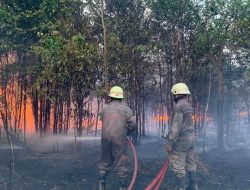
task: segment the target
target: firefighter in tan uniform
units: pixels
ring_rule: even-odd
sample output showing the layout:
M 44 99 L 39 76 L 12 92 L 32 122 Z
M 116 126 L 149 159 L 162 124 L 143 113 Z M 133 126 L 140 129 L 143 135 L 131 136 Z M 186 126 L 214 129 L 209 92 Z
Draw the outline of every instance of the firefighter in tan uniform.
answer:
M 105 105 L 101 113 L 102 127 L 102 134 L 101 141 L 102 155 L 101 160 L 98 166 L 99 174 L 99 190 L 104 190 L 105 188 L 106 177 L 109 172 L 111 166 L 114 165 L 114 168 L 119 179 L 120 186 L 120 190 L 127 190 L 127 175 L 128 171 L 127 164 L 128 159 L 127 152 L 127 137 L 128 133 L 133 131 L 136 126 L 135 118 L 131 109 L 125 105 L 121 102 L 124 97 L 122 88 L 118 86 L 113 86 L 110 91 L 109 96 L 111 98 L 111 102 L 109 104 Z
M 176 178 L 176 183 L 175 190 L 199 190 L 196 182 L 196 164 L 194 160 L 194 147 L 195 135 L 194 126 L 192 118 L 193 112 L 193 108 L 189 102 L 189 98 L 190 92 L 186 84 L 182 83 L 178 83 L 172 86 L 171 92 L 172 92 L 174 96 L 174 101 L 175 103 L 171 126 L 167 136 L 167 142 L 166 146 L 170 163 L 170 167 L 174 173 Z M 188 174 L 189 183 L 186 189 L 186 170 Z

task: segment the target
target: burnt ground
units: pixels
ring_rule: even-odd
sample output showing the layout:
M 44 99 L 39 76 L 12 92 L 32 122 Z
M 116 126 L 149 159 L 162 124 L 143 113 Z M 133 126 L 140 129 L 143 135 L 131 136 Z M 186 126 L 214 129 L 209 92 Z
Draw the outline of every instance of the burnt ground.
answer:
M 75 160 L 74 146 L 73 141 L 59 146 L 54 146 L 41 150 L 36 150 L 36 146 L 31 144 L 27 146 L 18 143 L 14 143 L 15 171 L 12 172 L 10 178 L 10 152 L 8 143 L 2 139 L 0 142 L 0 190 L 10 189 L 15 190 L 72 190 L 76 189 L 83 190 L 95 190 L 97 173 L 96 166 L 100 157 L 100 140 L 82 141 L 77 144 L 77 163 Z M 214 149 L 207 150 L 205 160 L 200 156 L 198 175 L 198 183 L 201 190 L 250 190 L 250 148 L 243 144 L 242 146 L 238 146 L 227 150 L 223 153 L 219 153 Z M 136 147 L 139 159 L 139 171 L 137 180 L 134 189 L 137 190 L 143 190 L 159 170 L 164 162 L 166 155 L 163 142 L 158 139 L 147 137 L 142 140 L 142 144 Z M 174 177 L 168 172 L 165 177 L 160 189 L 168 190 L 172 189 Z M 118 189 L 118 183 L 115 174 L 111 173 L 108 178 L 108 184 L 107 189 Z M 133 167 L 132 160 L 129 164 L 131 168 Z M 132 169 L 130 170 L 130 176 L 132 176 Z

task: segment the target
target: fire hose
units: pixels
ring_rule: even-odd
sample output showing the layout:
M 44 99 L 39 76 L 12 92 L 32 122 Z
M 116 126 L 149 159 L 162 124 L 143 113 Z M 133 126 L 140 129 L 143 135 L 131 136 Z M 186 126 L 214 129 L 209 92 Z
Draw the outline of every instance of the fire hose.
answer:
M 128 138 L 128 143 L 132 151 L 134 163 L 134 170 L 132 179 L 130 184 L 128 188 L 128 190 L 132 190 L 133 187 L 137 177 L 138 169 L 138 160 L 135 148 L 131 140 Z
M 155 177 L 145 189 L 146 190 L 151 190 L 154 186 L 154 190 L 158 190 L 163 180 L 168 167 L 169 162 L 168 158 L 164 163 L 164 164 L 159 172 Z
M 168 167 L 169 162 L 168 158 L 164 163 L 161 169 L 157 175 L 155 177 L 145 189 L 146 190 L 152 190 L 150 189 L 154 188 L 154 190 L 158 190 L 163 180 Z M 138 160 L 135 148 L 131 140 L 128 137 L 128 143 L 131 149 L 133 155 L 134 165 L 134 170 L 132 179 L 128 188 L 128 190 L 132 190 L 137 177 L 138 171 Z

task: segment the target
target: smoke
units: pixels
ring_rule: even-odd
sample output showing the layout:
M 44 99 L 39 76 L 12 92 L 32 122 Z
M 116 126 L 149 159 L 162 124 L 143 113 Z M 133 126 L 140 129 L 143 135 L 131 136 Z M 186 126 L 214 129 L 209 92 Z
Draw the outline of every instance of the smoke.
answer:
M 40 136 L 36 134 L 32 134 L 27 137 L 27 143 L 28 145 L 33 151 L 38 152 L 56 152 L 63 151 L 67 150 L 72 149 L 75 143 L 75 137 L 72 135 L 51 135 L 40 137 Z M 96 144 L 100 144 L 100 139 L 102 139 L 98 136 L 83 136 L 79 137 L 76 137 L 76 141 L 77 145 L 82 144 L 90 144 L 88 143 Z
M 0 150 L 9 150 L 10 149 L 10 145 L 6 143 L 2 144 L 1 143 Z M 15 145 L 11 147 L 14 149 L 23 149 L 23 147 Z

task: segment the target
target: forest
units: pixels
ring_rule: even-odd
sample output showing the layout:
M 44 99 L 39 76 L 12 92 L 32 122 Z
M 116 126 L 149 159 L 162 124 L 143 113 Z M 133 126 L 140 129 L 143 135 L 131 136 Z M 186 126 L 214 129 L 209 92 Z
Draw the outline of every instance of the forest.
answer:
M 124 89 L 125 95 L 124 101 L 133 111 L 136 117 L 137 128 L 133 138 L 139 153 L 144 154 L 144 149 L 154 137 L 162 147 L 159 158 L 141 159 L 142 171 L 136 189 L 143 189 L 147 181 L 145 175 L 148 166 L 154 164 L 160 167 L 165 157 L 161 137 L 168 132 L 173 108 L 173 97 L 170 90 L 174 83 L 185 82 L 190 88 L 194 110 L 193 120 L 195 127 L 199 159 L 201 163 L 206 163 L 201 172 L 207 171 L 210 166 L 216 168 L 215 175 L 209 180 L 210 188 L 202 174 L 199 175 L 201 189 L 246 189 L 250 189 L 249 171 L 238 169 L 250 166 L 247 161 L 250 157 L 249 145 L 250 141 L 250 0 L 245 0 L 0 0 L 0 148 L 0 189 L 93 189 L 93 185 L 86 183 L 94 183 L 94 174 L 89 174 L 92 178 L 85 177 L 83 161 L 79 164 L 79 160 L 87 160 L 99 153 L 100 147 L 91 141 L 79 140 L 89 136 L 94 138 L 100 136 L 101 124 L 98 115 L 104 105 L 108 100 L 107 95 L 111 86 L 118 85 Z M 49 175 L 42 182 L 38 180 L 44 174 L 29 174 L 16 171 L 25 171 L 24 163 L 36 164 L 23 159 L 30 154 L 34 155 L 45 170 L 47 166 L 41 157 L 48 157 L 49 162 L 55 162 L 57 156 L 64 154 L 73 156 L 59 164 L 65 165 L 78 160 L 77 164 L 66 169 L 65 172 L 71 169 L 75 171 L 60 181 L 61 170 Z M 70 145 L 53 144 L 53 151 L 33 152 L 31 141 L 48 143 L 68 136 L 72 137 Z M 234 166 L 231 176 L 225 176 L 230 165 Z M 241 177 L 242 181 L 232 180 L 234 175 Z M 55 180 L 49 183 L 50 176 L 55 176 Z M 10 146 L 11 151 L 2 147 Z M 167 182 L 165 189 L 171 187 Z M 210 182 L 216 179 L 220 182 Z M 23 179 L 28 184 L 22 184 Z M 61 145 L 66 149 L 60 150 Z M 225 162 L 217 163 L 221 159 Z M 239 162 L 240 166 L 233 165 Z

